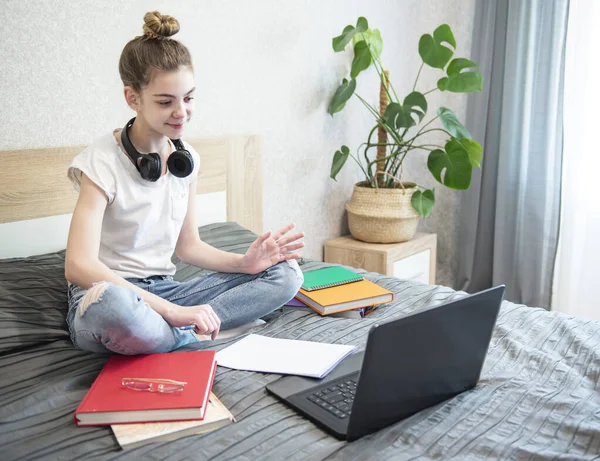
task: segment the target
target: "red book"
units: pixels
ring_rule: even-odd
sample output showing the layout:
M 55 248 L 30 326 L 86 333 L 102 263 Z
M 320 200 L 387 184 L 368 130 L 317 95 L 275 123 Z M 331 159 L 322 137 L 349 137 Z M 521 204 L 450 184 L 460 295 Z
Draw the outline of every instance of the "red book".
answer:
M 204 350 L 202 351 L 180 352 L 134 356 L 111 356 L 81 403 L 75 412 L 75 421 L 78 426 L 108 425 L 122 423 L 195 420 L 203 419 L 207 407 L 216 369 L 215 350 Z M 158 392 L 160 380 L 170 380 L 184 383 L 181 391 L 165 392 Z M 137 378 L 137 385 L 129 386 L 141 388 L 151 386 L 152 392 L 147 390 L 135 390 L 122 384 L 123 378 Z M 172 390 L 172 384 L 166 384 L 161 389 Z M 153 382 L 146 385 L 148 379 Z

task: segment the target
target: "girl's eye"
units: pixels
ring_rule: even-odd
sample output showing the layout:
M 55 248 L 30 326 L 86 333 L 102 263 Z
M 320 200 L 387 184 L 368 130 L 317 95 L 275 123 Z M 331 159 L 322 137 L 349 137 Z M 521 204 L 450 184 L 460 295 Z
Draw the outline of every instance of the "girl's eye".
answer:
M 185 99 L 187 103 L 188 102 L 189 102 L 193 100 L 195 98 L 193 97 L 188 97 Z
M 160 104 L 158 105 L 164 106 L 168 106 L 170 103 L 170 101 L 162 101 L 158 102 Z

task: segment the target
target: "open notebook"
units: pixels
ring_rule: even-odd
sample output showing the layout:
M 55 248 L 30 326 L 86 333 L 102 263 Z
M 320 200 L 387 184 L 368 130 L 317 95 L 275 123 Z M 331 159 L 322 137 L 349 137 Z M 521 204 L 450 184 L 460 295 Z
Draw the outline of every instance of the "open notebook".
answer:
M 341 360 L 354 351 L 355 346 L 276 338 L 251 334 L 234 344 L 216 353 L 216 359 L 219 365 L 229 368 L 270 373 L 287 374 L 321 378 L 329 373 Z

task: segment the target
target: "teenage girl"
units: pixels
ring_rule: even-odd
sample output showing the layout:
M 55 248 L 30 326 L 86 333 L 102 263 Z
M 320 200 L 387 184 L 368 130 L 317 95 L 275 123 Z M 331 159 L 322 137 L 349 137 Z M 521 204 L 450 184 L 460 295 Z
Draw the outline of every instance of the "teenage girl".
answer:
M 257 238 L 244 255 L 223 252 L 199 239 L 195 213 L 196 180 L 200 159 L 196 151 L 180 139 L 194 111 L 194 76 L 190 53 L 186 47 L 170 37 L 179 31 L 176 19 L 154 11 L 144 15 L 144 34 L 128 42 L 121 54 L 119 66 L 126 102 L 137 114 L 125 126 L 101 137 L 74 158 L 67 174 L 80 192 L 71 223 L 66 252 L 65 275 L 69 283 L 69 310 L 67 319 L 73 343 L 79 348 L 90 351 L 135 354 L 166 352 L 200 340 L 199 335 L 210 335 L 214 340 L 220 329 L 233 328 L 269 314 L 294 296 L 303 280 L 294 251 L 304 246 L 301 233 L 288 234 L 294 226 L 290 224 L 273 233 L 267 232 Z M 184 262 L 216 272 L 181 284 L 172 279 L 176 269 L 171 260 L 173 252 Z

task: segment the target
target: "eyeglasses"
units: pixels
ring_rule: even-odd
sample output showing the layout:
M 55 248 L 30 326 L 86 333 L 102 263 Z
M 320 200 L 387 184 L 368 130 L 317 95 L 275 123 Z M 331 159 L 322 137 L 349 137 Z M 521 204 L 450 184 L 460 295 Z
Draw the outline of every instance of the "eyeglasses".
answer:
M 165 393 L 183 392 L 186 382 L 177 381 L 168 379 L 128 378 L 122 378 L 122 386 L 131 390 L 152 392 Z

